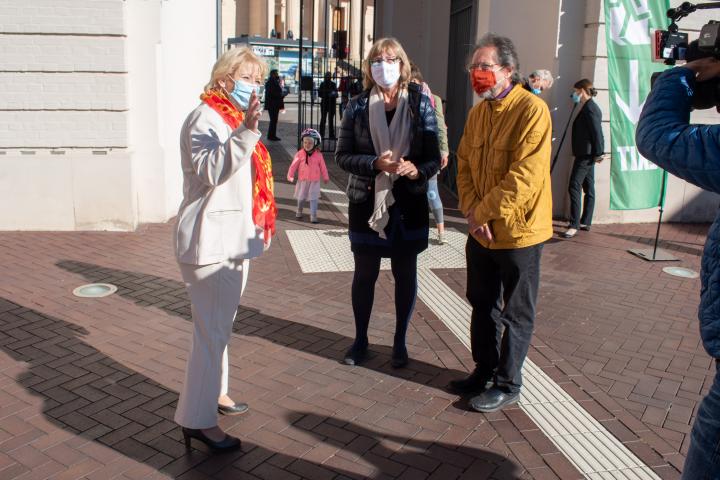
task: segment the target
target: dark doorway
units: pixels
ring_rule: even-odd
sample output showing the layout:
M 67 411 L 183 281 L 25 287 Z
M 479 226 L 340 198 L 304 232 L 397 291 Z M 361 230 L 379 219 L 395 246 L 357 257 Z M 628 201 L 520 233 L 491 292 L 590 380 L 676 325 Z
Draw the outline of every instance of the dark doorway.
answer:
M 447 75 L 447 89 L 446 120 L 448 127 L 448 139 L 450 150 L 450 158 L 446 175 L 442 176 L 443 183 L 455 193 L 457 193 L 455 181 L 457 170 L 457 164 L 455 153 L 463 132 L 466 116 L 472 104 L 471 93 L 467 79 L 466 66 L 467 58 L 470 53 L 473 42 L 473 23 L 472 19 L 473 5 L 473 0 L 452 0 L 450 20 L 450 30 Z

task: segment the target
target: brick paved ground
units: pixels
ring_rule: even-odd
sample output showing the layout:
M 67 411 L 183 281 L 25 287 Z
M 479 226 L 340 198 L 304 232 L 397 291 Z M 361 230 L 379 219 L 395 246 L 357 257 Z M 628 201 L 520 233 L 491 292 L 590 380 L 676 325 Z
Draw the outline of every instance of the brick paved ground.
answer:
M 392 370 L 389 365 L 394 320 L 390 273 L 381 272 L 371 330 L 374 355 L 365 367 L 353 368 L 338 363 L 354 335 L 349 299 L 351 273 L 302 274 L 283 230 L 336 227 L 345 223 L 340 213 L 324 208 L 318 227 L 293 219 L 292 187 L 283 181 L 289 159 L 278 144 L 270 146 L 275 163 L 281 222 L 270 252 L 252 263 L 249 283 L 238 314 L 230 346 L 231 394 L 252 406 L 246 416 L 222 418 L 222 426 L 243 438 L 243 451 L 223 456 L 210 456 L 198 445 L 187 455 L 172 417 L 190 338 L 189 305 L 172 255 L 169 225 L 148 225 L 133 233 L 0 233 L 0 298 L 0 479 L 70 478 L 315 478 L 495 478 L 580 478 L 576 470 L 518 407 L 487 416 L 466 411 L 465 402 L 441 390 L 445 382 L 470 368 L 470 355 L 423 303 L 418 304 L 408 339 L 412 361 L 408 369 Z M 699 344 L 696 315 L 699 280 L 680 280 L 662 273 L 661 266 L 630 257 L 624 250 L 650 242 L 654 225 L 597 226 L 571 241 L 551 241 L 545 248 L 536 335 L 530 355 L 536 363 L 663 478 L 677 478 L 698 400 L 712 377 L 711 362 Z M 681 265 L 697 269 L 706 226 L 664 225 L 662 246 L 682 259 Z M 119 285 L 116 294 L 99 300 L 72 297 L 72 288 L 93 280 Z M 464 290 L 464 271 L 435 271 L 460 294 Z M 447 226 L 463 228 L 451 207 Z M 333 168 L 333 178 L 341 185 L 342 174 Z M 290 135 L 291 124 L 280 129 L 280 135 Z

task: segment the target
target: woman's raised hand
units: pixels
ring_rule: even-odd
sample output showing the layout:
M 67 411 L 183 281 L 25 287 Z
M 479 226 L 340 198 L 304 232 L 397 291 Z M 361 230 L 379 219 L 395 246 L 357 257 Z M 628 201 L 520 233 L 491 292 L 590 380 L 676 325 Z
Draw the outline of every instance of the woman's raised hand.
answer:
M 259 120 L 262 110 L 259 99 L 255 91 L 254 90 L 251 94 L 248 104 L 248 108 L 245 113 L 245 117 L 243 123 L 246 128 L 258 134 L 258 126 Z

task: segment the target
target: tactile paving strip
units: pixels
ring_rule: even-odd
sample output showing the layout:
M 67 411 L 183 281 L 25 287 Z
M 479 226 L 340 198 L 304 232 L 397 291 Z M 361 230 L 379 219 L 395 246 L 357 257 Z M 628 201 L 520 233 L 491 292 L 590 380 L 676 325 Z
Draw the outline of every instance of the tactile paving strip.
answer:
M 644 464 L 616 438 L 588 413 L 557 384 L 530 360 L 526 359 L 523 368 L 523 388 L 519 405 L 532 420 L 584 476 L 591 480 L 660 480 L 653 470 Z M 418 259 L 418 296 L 469 350 L 471 306 L 429 269 L 436 268 L 466 268 L 464 250 L 466 235 L 450 230 L 446 230 L 447 245 L 432 244 Z M 304 273 L 321 272 L 353 271 L 354 267 L 347 230 L 293 230 L 286 232 L 301 268 Z M 346 198 L 339 189 L 332 184 L 322 191 L 324 199 L 342 212 L 346 212 L 347 207 Z M 380 268 L 390 269 L 389 261 L 384 258 Z M 431 239 L 436 238 L 437 232 L 433 229 Z

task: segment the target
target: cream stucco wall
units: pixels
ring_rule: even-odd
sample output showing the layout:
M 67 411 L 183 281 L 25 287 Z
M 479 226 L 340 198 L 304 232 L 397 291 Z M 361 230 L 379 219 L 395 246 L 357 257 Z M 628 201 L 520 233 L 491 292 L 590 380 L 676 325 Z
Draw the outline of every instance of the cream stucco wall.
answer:
M 426 81 L 434 92 L 442 98 L 446 97 L 447 75 L 447 66 L 449 31 L 450 0 L 406 0 L 384 1 L 378 0 L 375 5 L 376 39 L 388 36 L 397 38 L 400 42 L 411 60 L 418 64 Z M 372 29 L 368 27 L 369 34 Z
M 6 0 L 0 13 L 4 33 L 0 33 L 0 50 L 9 53 L 0 57 L 0 230 L 132 230 L 141 222 L 165 221 L 175 213 L 181 197 L 182 182 L 179 161 L 178 133 L 185 116 L 195 106 L 215 56 L 215 0 L 152 2 L 140 0 L 61 0 Z

